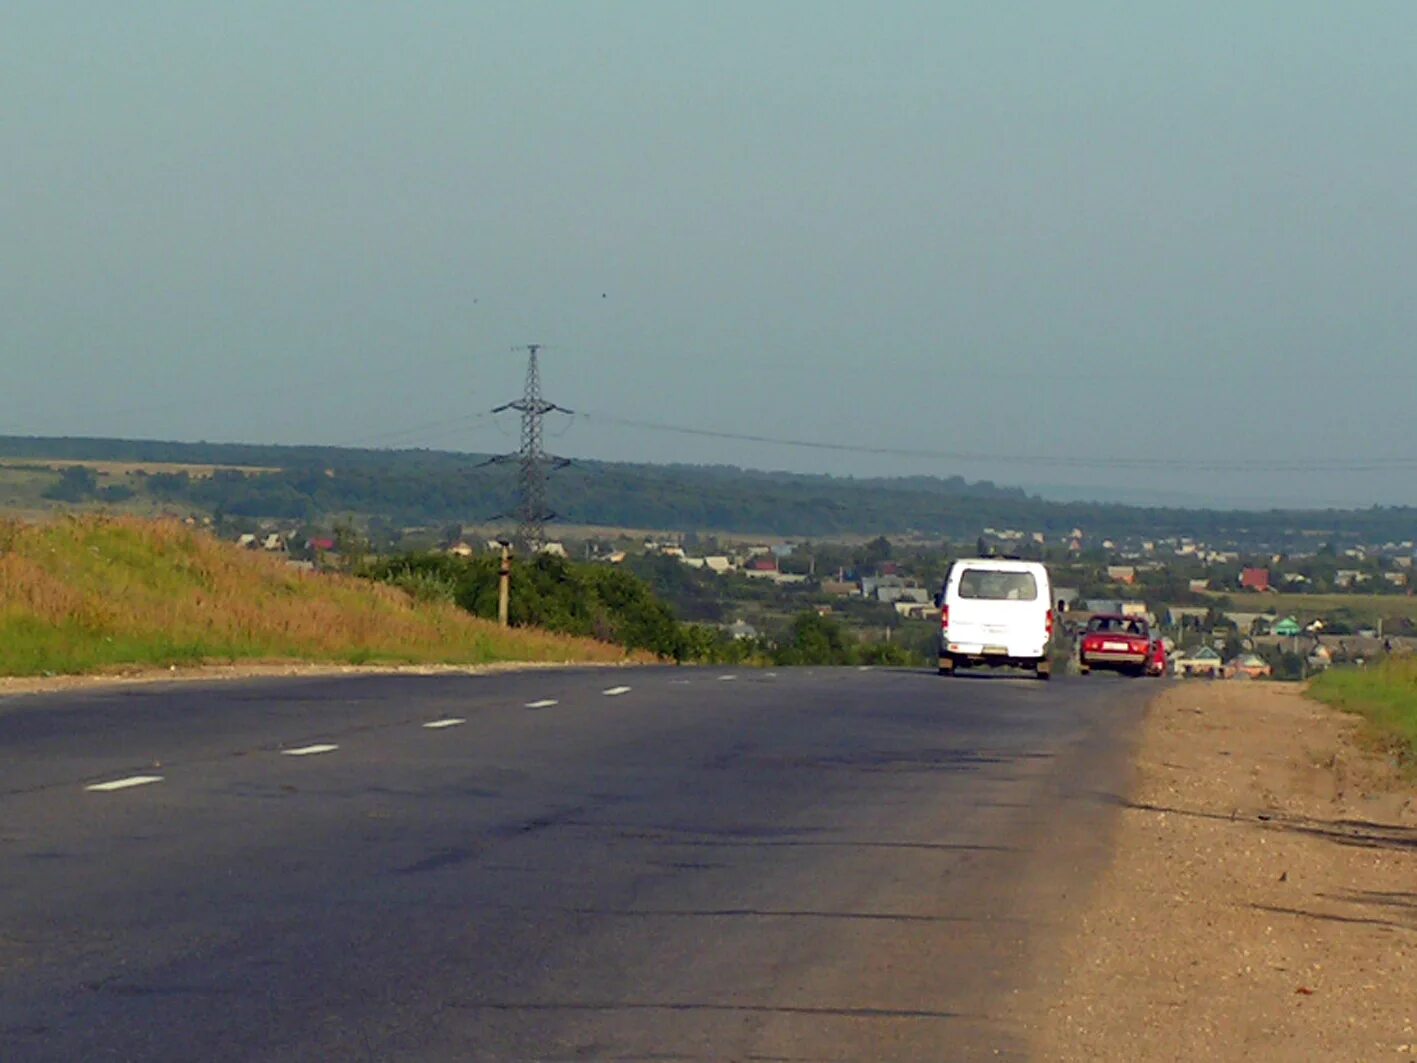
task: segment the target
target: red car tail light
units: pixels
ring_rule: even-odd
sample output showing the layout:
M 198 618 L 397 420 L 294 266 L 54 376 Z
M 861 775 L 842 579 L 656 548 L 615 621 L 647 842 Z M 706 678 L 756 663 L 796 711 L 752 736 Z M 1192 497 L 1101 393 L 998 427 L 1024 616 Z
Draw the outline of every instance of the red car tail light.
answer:
M 947 629 L 949 625 L 949 605 L 944 605 L 941 609 L 941 626 L 942 630 Z
M 1051 639 L 1054 632 L 1054 613 L 1051 608 L 1046 612 L 1045 629 L 1046 637 Z

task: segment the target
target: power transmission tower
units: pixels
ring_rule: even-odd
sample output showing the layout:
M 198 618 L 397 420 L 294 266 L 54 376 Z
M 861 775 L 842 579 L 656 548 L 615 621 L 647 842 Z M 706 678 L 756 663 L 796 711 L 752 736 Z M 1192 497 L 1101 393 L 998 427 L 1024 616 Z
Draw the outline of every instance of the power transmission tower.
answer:
M 515 512 L 517 522 L 516 543 L 525 553 L 536 553 L 545 543 L 545 523 L 556 516 L 547 506 L 546 488 L 549 471 L 569 464 L 568 460 L 547 455 L 543 445 L 543 417 L 550 412 L 573 412 L 542 397 L 538 355 L 543 345 L 531 344 L 523 348 L 529 355 L 523 398 L 495 408 L 492 413 L 514 410 L 521 414 L 521 445 L 518 454 L 495 459 L 499 462 L 517 461 L 518 465 L 518 501 Z

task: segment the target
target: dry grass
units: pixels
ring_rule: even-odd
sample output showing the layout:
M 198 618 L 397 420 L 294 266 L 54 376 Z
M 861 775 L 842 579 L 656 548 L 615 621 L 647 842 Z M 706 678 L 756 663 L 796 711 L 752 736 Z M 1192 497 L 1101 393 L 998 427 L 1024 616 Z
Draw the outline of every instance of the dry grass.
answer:
M 237 549 L 178 522 L 106 517 L 72 517 L 42 525 L 0 521 L 0 674 L 25 675 L 93 672 L 125 666 L 248 660 L 475 664 L 499 661 L 618 661 L 626 656 L 620 647 L 533 630 L 506 631 L 446 604 L 417 604 L 396 588 L 346 577 L 301 572 L 272 557 Z

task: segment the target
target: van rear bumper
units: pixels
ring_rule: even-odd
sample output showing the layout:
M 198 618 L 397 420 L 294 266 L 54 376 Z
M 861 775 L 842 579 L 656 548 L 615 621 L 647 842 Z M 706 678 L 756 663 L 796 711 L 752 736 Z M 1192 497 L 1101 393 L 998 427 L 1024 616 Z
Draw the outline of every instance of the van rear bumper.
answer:
M 1040 645 L 1018 645 L 994 646 L 977 643 L 955 642 L 941 642 L 941 655 L 985 661 L 996 659 L 1001 661 L 1016 660 L 1037 660 L 1047 656 L 1047 647 Z

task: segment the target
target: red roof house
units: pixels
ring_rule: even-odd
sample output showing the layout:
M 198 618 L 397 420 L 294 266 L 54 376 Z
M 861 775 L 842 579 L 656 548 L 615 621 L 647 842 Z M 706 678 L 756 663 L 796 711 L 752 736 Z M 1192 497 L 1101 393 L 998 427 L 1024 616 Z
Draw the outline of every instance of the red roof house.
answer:
M 1262 592 L 1270 590 L 1270 571 L 1266 568 L 1246 568 L 1242 570 L 1240 584 L 1243 589 Z

